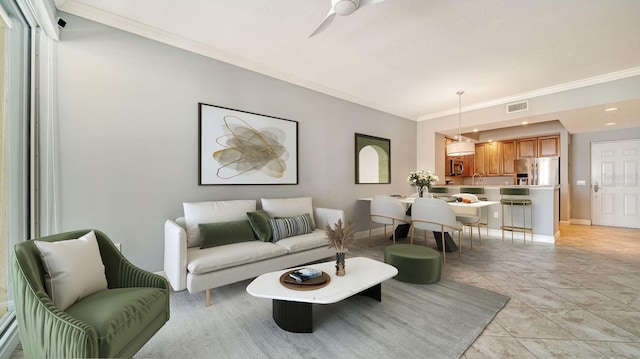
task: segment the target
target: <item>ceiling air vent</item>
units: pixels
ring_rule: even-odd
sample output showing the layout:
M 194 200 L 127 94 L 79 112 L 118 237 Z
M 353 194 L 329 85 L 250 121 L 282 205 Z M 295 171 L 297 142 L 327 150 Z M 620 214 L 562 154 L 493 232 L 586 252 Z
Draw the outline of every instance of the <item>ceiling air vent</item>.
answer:
M 507 114 L 524 111 L 528 111 L 528 101 L 523 101 L 521 102 L 509 104 L 506 106 L 507 112 Z

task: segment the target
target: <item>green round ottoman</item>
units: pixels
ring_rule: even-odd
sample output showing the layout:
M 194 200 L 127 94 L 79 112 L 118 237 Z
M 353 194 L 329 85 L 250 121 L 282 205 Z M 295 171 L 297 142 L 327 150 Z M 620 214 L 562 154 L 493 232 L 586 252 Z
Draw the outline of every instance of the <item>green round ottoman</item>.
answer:
M 406 282 L 412 283 L 425 284 L 434 283 L 440 280 L 442 263 L 440 253 L 433 249 L 419 245 L 405 244 L 397 244 L 386 247 L 384 257 L 386 263 L 398 268 L 398 274 L 395 279 Z

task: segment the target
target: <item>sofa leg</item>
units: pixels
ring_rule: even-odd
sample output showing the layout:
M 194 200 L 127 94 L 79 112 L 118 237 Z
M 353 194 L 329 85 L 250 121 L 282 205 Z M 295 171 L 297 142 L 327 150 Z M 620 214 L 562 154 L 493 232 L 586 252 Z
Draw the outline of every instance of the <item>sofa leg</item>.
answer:
M 210 306 L 210 290 L 208 287 L 205 291 L 205 305 L 206 307 Z

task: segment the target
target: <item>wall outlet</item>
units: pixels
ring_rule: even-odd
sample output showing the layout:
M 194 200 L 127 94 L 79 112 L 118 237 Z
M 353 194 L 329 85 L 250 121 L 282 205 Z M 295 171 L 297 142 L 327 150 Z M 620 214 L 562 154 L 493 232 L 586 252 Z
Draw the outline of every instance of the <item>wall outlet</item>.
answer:
M 576 184 L 580 186 L 582 186 L 586 185 L 586 181 L 584 180 L 577 180 L 577 183 Z
M 495 218 L 499 218 L 499 213 L 498 211 L 494 211 L 493 213 L 493 217 Z

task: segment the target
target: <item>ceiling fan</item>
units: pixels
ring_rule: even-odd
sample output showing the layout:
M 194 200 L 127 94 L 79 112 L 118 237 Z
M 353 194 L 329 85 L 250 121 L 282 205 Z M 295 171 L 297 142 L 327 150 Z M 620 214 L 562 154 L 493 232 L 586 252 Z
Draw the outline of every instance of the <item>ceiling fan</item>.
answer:
M 351 14 L 359 8 L 384 1 L 385 0 L 331 0 L 332 4 L 330 9 L 328 13 L 324 19 L 314 32 L 309 35 L 309 38 L 325 30 L 333 21 L 336 15 L 346 16 Z

